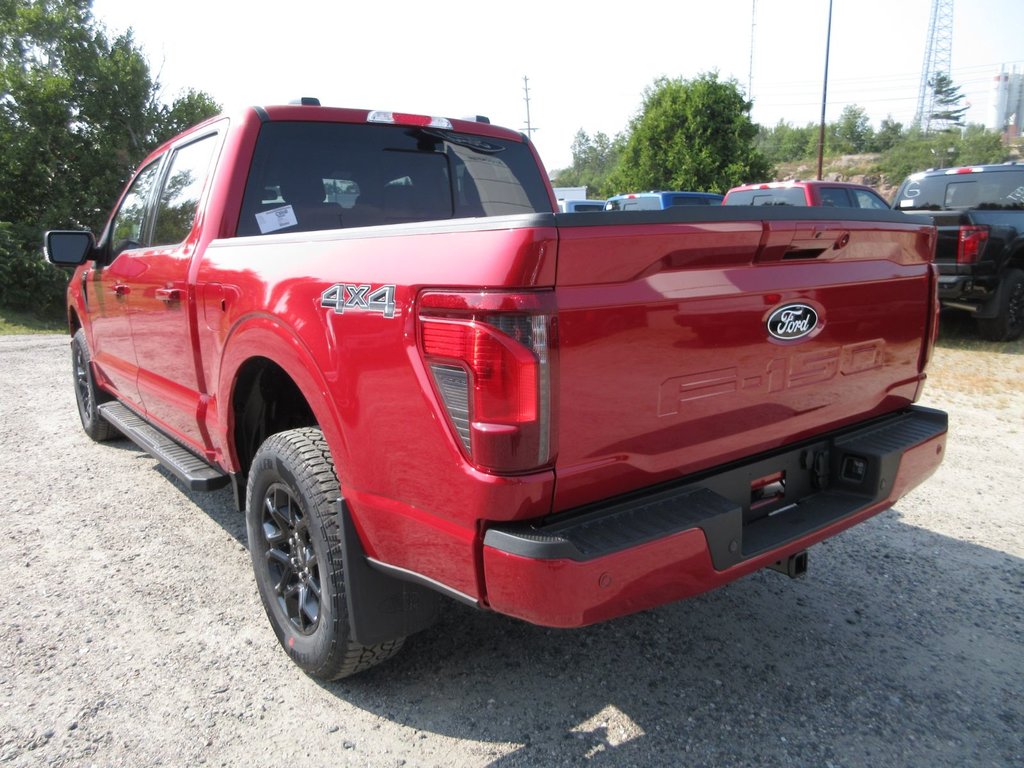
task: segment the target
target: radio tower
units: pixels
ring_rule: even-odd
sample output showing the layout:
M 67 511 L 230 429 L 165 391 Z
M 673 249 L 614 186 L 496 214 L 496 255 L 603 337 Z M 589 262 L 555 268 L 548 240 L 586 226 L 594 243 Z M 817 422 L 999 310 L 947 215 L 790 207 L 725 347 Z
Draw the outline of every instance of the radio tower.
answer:
M 953 25 L 953 0 L 932 0 L 931 14 L 922 70 L 917 107 L 914 122 L 924 133 L 930 132 L 931 115 L 934 111 L 935 93 L 933 85 L 936 74 L 950 74 L 951 66 L 952 33 Z

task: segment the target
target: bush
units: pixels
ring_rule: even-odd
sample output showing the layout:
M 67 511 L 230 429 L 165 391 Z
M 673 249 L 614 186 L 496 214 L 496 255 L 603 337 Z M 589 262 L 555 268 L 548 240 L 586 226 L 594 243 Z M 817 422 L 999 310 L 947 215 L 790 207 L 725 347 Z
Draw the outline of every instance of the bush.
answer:
M 48 263 L 39 252 L 29 252 L 19 246 L 11 235 L 9 223 L 0 222 L 0 306 L 20 311 L 29 312 L 41 318 L 52 319 L 62 318 L 64 314 L 65 295 L 69 274 Z

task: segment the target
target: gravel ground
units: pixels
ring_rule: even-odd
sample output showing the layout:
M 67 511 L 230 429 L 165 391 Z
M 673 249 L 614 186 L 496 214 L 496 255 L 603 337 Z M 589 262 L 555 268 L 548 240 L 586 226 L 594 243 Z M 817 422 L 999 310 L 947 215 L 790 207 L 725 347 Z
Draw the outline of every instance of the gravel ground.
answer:
M 1018 482 L 1024 461 L 1024 345 L 982 346 L 956 327 L 937 352 L 925 403 L 950 410 L 952 426 L 946 463 L 935 477 L 888 512 L 811 550 L 809 575 L 797 582 L 763 571 L 711 594 L 585 630 L 561 631 L 538 628 L 450 603 L 437 626 L 410 639 L 399 657 L 367 674 L 329 685 L 306 678 L 280 651 L 258 599 L 244 542 L 244 525 L 228 491 L 192 495 L 126 440 L 97 446 L 82 434 L 74 404 L 66 337 L 0 337 L 0 472 L 5 481 L 0 542 L 0 765 L 163 765 L 510 766 L 1024 766 L 1024 538 Z

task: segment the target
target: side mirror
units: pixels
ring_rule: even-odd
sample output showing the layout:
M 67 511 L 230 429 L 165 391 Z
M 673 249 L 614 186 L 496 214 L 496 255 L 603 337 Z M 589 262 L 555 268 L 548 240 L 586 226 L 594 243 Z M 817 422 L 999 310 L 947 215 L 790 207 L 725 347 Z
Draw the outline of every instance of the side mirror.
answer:
M 52 263 L 59 266 L 76 266 L 80 265 L 93 256 L 95 245 L 94 235 L 89 231 L 58 231 L 46 231 L 44 250 L 47 259 Z

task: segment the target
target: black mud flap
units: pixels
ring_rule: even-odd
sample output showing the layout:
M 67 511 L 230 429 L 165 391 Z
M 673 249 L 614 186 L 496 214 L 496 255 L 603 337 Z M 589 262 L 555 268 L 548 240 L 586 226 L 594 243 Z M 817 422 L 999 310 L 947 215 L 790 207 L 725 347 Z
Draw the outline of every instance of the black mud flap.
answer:
M 436 621 L 439 611 L 440 594 L 420 584 L 400 579 L 375 569 L 368 561 L 345 501 L 341 499 L 334 504 L 341 523 L 346 598 L 352 639 L 363 645 L 373 645 L 406 637 L 427 628 Z

